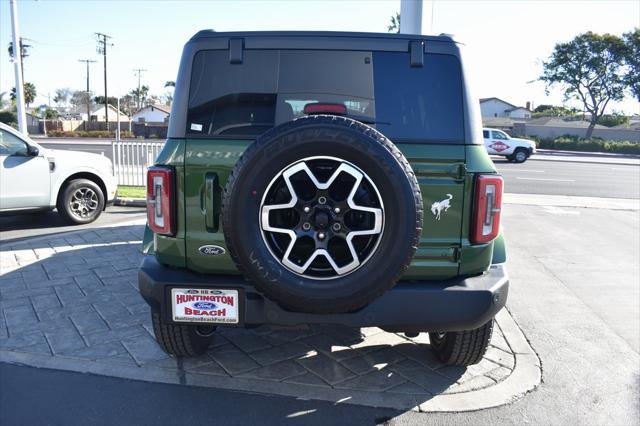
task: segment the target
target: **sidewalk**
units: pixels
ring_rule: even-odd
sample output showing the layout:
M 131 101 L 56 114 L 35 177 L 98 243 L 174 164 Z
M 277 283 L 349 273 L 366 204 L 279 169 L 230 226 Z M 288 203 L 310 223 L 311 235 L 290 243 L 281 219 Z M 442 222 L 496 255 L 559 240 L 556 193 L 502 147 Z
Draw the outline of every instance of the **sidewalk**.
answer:
M 149 381 L 211 387 L 362 405 L 420 411 L 457 411 L 476 410 L 508 403 L 536 387 L 541 379 L 541 362 L 506 309 L 498 315 L 491 347 L 482 363 L 466 369 L 441 365 L 430 352 L 426 333 L 414 339 L 375 328 L 355 329 L 331 325 L 294 329 L 274 329 L 263 327 L 249 330 L 230 328 L 220 329 L 210 350 L 200 358 L 174 359 L 160 350 L 153 336 L 148 307 L 139 295 L 137 287 L 137 268 L 142 256 L 139 252 L 142 225 L 132 225 L 74 232 L 52 238 L 36 238 L 2 246 L 0 254 L 0 361 Z

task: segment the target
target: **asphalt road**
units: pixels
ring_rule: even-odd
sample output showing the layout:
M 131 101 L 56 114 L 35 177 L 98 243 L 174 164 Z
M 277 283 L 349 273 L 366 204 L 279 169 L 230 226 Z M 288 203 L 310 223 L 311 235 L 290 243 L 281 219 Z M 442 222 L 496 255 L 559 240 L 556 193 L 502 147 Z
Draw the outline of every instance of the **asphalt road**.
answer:
M 89 228 L 95 228 L 101 226 L 114 225 L 132 220 L 145 218 L 145 208 L 120 207 L 109 206 L 94 223 L 83 225 L 69 225 L 58 215 L 56 211 L 52 211 L 33 213 L 22 213 L 14 215 L 10 215 L 6 214 L 0 215 L 0 242 L 15 241 L 26 238 L 36 236 L 48 235 Z
M 608 163 L 579 162 L 580 159 L 591 159 L 591 157 L 575 157 L 575 161 L 557 161 L 545 156 L 537 156 L 521 164 L 511 163 L 498 157 L 493 158 L 497 168 L 505 180 L 505 193 L 563 195 L 614 198 L 640 198 L 640 165 Z
M 316 401 L 243 393 L 217 389 L 150 383 L 62 371 L 34 368 L 0 363 L 0 424 L 7 425 L 196 425 L 282 425 L 286 424 L 309 425 L 348 424 L 366 425 L 379 424 L 401 414 L 398 411 Z

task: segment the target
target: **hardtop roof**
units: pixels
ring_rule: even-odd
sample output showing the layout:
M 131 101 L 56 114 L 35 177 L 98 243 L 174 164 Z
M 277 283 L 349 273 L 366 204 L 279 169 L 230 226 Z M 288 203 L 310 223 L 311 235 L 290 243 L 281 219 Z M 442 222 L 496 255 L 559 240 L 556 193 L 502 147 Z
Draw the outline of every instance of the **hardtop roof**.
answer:
M 327 31 L 246 31 L 218 32 L 212 29 L 198 31 L 189 41 L 196 41 L 210 38 L 227 37 L 293 37 L 329 37 L 352 38 L 386 39 L 405 40 L 417 40 L 456 43 L 460 43 L 451 34 L 429 35 L 425 35 L 398 33 L 349 32 Z

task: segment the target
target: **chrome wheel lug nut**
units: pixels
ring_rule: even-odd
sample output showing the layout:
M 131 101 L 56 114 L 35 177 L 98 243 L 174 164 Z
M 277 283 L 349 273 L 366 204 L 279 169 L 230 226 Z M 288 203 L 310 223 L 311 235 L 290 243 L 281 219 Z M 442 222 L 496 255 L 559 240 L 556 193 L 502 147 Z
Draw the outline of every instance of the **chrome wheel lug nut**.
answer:
M 306 205 L 303 209 L 303 210 L 305 213 L 309 213 L 310 212 L 310 208 L 307 206 Z
M 337 222 L 333 224 L 332 227 L 333 230 L 336 231 L 336 232 L 341 230 L 341 226 L 339 222 L 338 224 Z
M 318 238 L 322 240 L 323 239 L 325 238 L 325 234 L 321 232 L 321 233 L 318 234 Z
M 341 210 L 339 207 L 335 207 L 334 210 L 335 213 L 338 214 L 342 211 Z
M 311 228 L 311 224 L 307 222 L 304 222 L 302 226 L 303 230 L 307 231 Z

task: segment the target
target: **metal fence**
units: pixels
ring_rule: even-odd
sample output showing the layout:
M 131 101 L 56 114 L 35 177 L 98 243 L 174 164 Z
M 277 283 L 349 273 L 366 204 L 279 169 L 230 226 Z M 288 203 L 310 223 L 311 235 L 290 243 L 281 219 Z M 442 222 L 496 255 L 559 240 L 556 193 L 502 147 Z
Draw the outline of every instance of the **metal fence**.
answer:
M 137 186 L 146 186 L 146 172 L 148 167 L 153 164 L 165 142 L 133 141 L 112 141 L 112 155 L 114 167 L 114 172 L 118 185 Z

